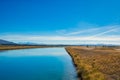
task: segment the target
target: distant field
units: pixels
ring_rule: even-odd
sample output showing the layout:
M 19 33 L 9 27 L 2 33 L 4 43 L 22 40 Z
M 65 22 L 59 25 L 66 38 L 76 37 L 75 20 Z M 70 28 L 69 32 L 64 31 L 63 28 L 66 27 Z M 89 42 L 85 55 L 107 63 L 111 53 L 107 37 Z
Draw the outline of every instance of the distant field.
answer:
M 8 50 L 19 49 L 32 48 L 41 48 L 45 46 L 21 46 L 9 45 L 0 45 L 0 50 Z
M 66 47 L 66 51 L 70 54 L 73 59 L 75 65 L 78 73 L 78 77 L 82 79 L 83 80 L 120 80 L 120 47 Z
M 54 47 L 66 47 L 68 45 L 0 45 L 0 50 L 11 50 L 18 49 L 22 49 L 35 48 L 48 48 L 51 47 L 49 48 Z
M 26 45 L 0 45 L 0 50 L 8 50 L 21 49 L 34 48 L 41 48 L 54 47 L 62 47 L 60 46 L 51 46 L 49 45 L 50 46 L 44 45 L 46 46 L 42 45 L 41 46 L 35 45 L 37 46 L 33 45 L 35 46 L 29 45 L 30 46 Z

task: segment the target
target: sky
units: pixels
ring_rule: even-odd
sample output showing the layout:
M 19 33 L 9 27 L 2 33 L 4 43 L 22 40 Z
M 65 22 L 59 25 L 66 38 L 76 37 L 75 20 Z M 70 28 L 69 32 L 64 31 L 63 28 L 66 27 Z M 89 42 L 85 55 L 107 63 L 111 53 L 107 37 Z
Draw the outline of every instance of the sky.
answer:
M 120 0 L 0 0 L 0 39 L 3 39 L 15 42 L 31 42 L 38 43 L 59 44 L 85 44 L 89 43 L 94 44 L 102 44 L 100 43 L 109 44 L 120 44 Z

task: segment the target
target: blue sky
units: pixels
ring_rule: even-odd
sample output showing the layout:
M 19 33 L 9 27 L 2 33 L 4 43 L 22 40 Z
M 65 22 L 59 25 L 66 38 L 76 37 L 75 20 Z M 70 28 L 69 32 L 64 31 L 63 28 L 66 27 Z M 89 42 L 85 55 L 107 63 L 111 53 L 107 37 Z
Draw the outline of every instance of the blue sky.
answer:
M 120 35 L 120 0 L 0 0 L 0 35 L 1 39 L 6 39 L 12 41 L 18 42 L 25 41 L 35 42 L 48 43 L 71 43 L 76 42 L 72 40 L 78 40 L 78 44 L 79 43 L 85 40 L 90 41 L 95 39 L 97 44 L 101 41 L 105 43 L 108 41 L 110 43 L 118 44 Z

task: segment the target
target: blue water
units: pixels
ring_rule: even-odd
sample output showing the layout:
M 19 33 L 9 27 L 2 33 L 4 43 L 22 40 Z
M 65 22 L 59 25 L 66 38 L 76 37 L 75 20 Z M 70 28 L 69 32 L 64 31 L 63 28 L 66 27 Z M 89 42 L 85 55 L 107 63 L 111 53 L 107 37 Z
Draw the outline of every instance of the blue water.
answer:
M 15 50 L 1 51 L 0 54 L 0 80 L 77 80 L 76 77 L 76 72 L 74 67 L 72 63 L 72 61 L 70 57 L 66 52 L 64 48 L 38 48 L 36 49 L 27 49 Z

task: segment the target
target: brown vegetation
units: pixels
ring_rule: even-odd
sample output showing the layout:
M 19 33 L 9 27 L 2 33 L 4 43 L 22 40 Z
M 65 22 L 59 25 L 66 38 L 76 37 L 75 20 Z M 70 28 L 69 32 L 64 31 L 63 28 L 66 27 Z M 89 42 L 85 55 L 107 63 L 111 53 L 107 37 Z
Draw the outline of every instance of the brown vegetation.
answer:
M 51 46 L 33 46 L 21 45 L 0 45 L 0 50 L 11 50 L 18 49 L 22 49 L 35 48 L 40 48 L 49 47 Z
M 120 80 L 120 48 L 118 47 L 119 48 L 113 47 L 88 47 L 90 48 L 86 47 L 67 47 L 66 49 L 67 51 L 71 56 L 73 60 L 76 67 L 78 73 L 78 77 L 82 79 L 83 80 Z

